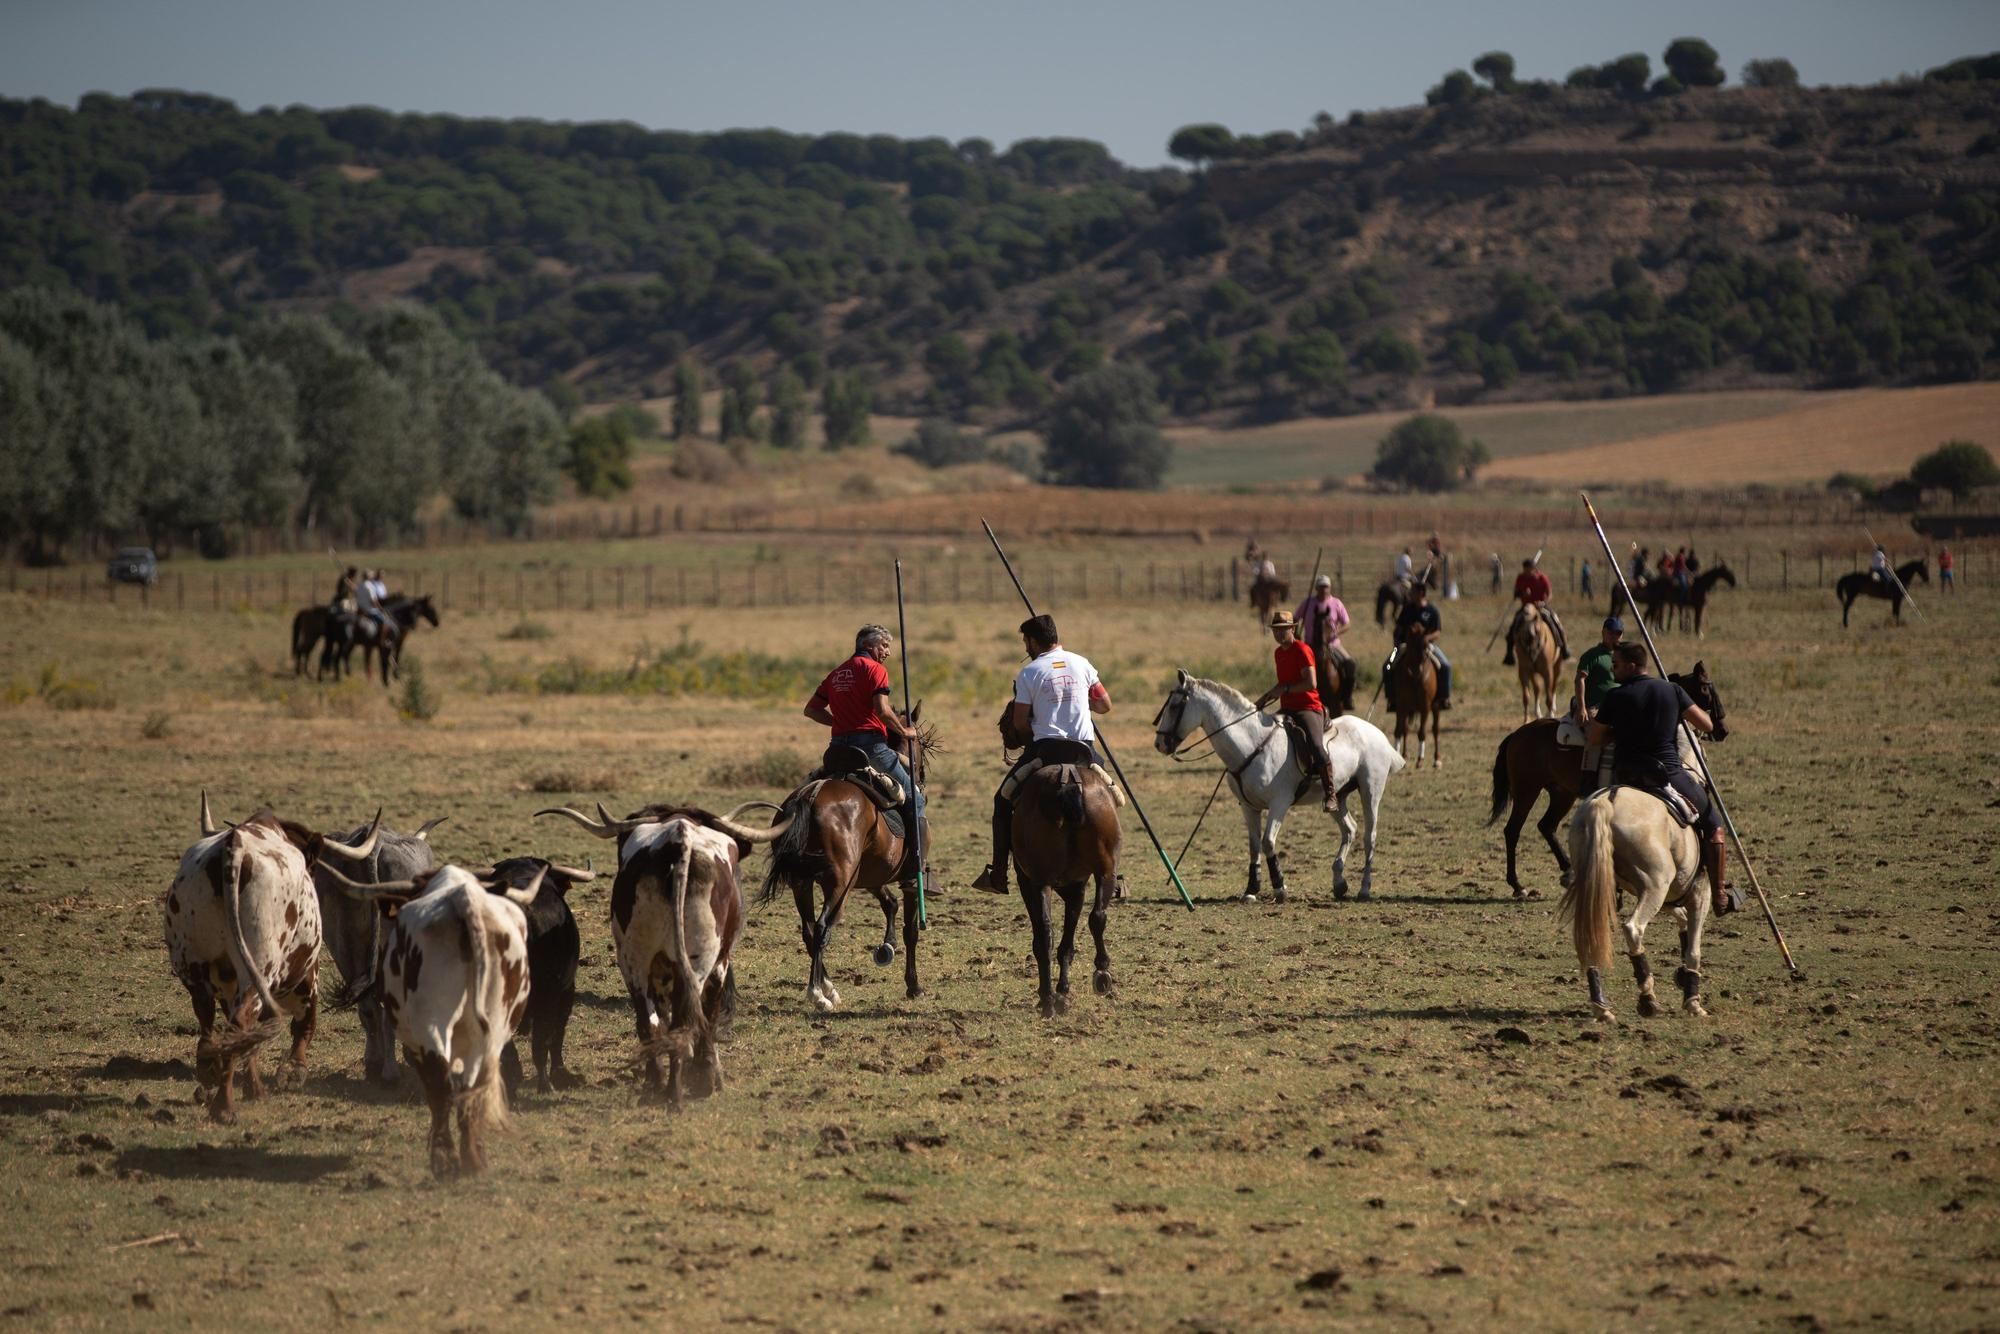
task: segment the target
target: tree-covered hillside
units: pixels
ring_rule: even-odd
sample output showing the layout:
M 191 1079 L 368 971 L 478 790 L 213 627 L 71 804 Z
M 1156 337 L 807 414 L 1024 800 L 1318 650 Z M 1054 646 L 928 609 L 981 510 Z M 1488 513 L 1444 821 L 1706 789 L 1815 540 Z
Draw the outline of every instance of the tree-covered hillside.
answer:
M 1987 374 L 2000 324 L 2000 92 L 1993 57 L 1956 62 L 1923 79 L 1866 88 L 1805 88 L 1782 57 L 1753 59 L 1735 88 L 1708 44 L 1687 37 L 1653 59 L 1635 52 L 1549 80 L 1519 76 L 1511 54 L 1491 51 L 1441 79 L 1422 105 L 1258 134 L 1194 125 L 1162 134 L 1194 170 L 1130 171 L 1089 141 L 959 142 L 745 130 L 714 134 L 295 107 L 247 112 L 216 98 L 170 91 L 87 96 L 76 109 L 0 99 L 0 285 L 65 287 L 126 309 L 155 335 L 244 332 L 261 311 L 368 309 L 402 296 L 428 304 L 507 378 L 567 401 L 665 393 L 693 365 L 710 384 L 762 382 L 771 394 L 868 393 L 877 408 L 989 422 L 1039 419 L 1064 383 L 1110 359 L 1146 367 L 1175 416 L 1268 417 L 1504 397 L 1579 396 L 1753 384 L 1907 383 Z

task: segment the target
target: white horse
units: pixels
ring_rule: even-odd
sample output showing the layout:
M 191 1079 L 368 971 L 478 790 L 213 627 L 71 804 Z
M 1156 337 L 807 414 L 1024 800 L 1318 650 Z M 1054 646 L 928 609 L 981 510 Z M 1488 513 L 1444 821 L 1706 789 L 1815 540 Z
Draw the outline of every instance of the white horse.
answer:
M 1689 1015 L 1707 1015 L 1701 1000 L 1701 938 L 1711 899 L 1703 870 L 1699 834 L 1677 822 L 1660 799 L 1636 787 L 1618 786 L 1598 791 L 1580 803 L 1570 822 L 1569 842 L 1573 866 L 1560 907 L 1561 916 L 1571 921 L 1576 952 L 1586 973 L 1591 1003 L 1600 1021 L 1614 1018 L 1603 988 L 1602 972 L 1610 963 L 1612 925 L 1621 889 L 1635 896 L 1634 912 L 1621 926 L 1639 992 L 1638 1009 L 1641 1017 L 1652 1017 L 1659 1010 L 1643 939 L 1648 923 L 1668 906 L 1680 922 L 1681 964 L 1675 973 Z
M 1278 841 L 1285 816 L 1293 806 L 1304 778 L 1292 750 L 1292 737 L 1277 719 L 1260 713 L 1249 699 L 1227 684 L 1195 678 L 1182 669 L 1156 720 L 1156 749 L 1171 756 L 1189 736 L 1207 732 L 1218 757 L 1223 761 L 1246 823 L 1250 857 L 1244 901 L 1255 902 L 1260 888 L 1259 852 L 1268 866 L 1275 900 L 1284 903 L 1287 891 L 1279 860 Z M 1327 720 L 1326 737 L 1328 761 L 1339 808 L 1341 843 L 1333 863 L 1333 896 L 1347 898 L 1346 855 L 1356 836 L 1356 821 L 1346 813 L 1348 796 L 1361 793 L 1363 868 L 1359 900 L 1372 898 L 1372 868 L 1380 799 L 1388 778 L 1406 765 L 1382 731 L 1362 718 L 1344 715 Z

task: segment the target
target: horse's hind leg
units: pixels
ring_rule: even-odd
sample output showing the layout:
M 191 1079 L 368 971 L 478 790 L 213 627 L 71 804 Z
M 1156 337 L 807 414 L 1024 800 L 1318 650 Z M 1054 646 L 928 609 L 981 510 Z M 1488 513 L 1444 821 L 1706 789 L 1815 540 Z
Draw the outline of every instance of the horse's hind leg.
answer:
M 1093 986 L 1097 995 L 1108 995 L 1113 991 L 1109 957 L 1105 944 L 1105 930 L 1108 918 L 1107 906 L 1116 877 L 1115 866 L 1111 875 L 1098 875 L 1095 880 L 1093 905 L 1088 919 L 1095 946 Z
M 1020 879 L 1020 888 L 1031 926 L 1032 946 L 1039 974 L 1038 1007 L 1042 1018 L 1053 1017 L 1056 1011 L 1050 976 L 1051 962 L 1050 921 L 1044 888 L 1023 875 Z
M 1077 926 L 1081 916 L 1083 897 L 1081 882 L 1063 886 L 1058 890 L 1064 902 L 1064 920 L 1062 938 L 1057 954 L 1058 974 L 1056 997 L 1058 1012 L 1066 1012 L 1069 1007 L 1069 972 L 1075 951 L 1074 943 Z
M 878 887 L 875 892 L 885 917 L 884 937 L 871 954 L 873 963 L 881 967 L 886 967 L 894 960 L 896 952 L 894 941 L 897 917 L 897 902 L 892 891 Z

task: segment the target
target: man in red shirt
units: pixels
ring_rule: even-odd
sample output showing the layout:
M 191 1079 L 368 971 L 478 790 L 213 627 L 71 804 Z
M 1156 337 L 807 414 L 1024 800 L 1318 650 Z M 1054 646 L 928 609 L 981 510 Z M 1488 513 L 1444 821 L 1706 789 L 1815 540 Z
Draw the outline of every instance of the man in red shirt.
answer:
M 808 719 L 832 729 L 830 744 L 855 746 L 867 755 L 871 766 L 896 778 L 915 805 L 905 807 L 921 823 L 926 803 L 922 792 L 912 782 L 901 754 L 889 744 L 892 738 L 907 747 L 916 745 L 916 734 L 902 723 L 891 706 L 889 679 L 885 667 L 894 639 L 883 625 L 869 624 L 857 631 L 854 654 L 828 674 L 802 710 Z M 914 858 L 906 860 L 906 884 L 915 882 Z
M 1324 793 L 1323 809 L 1331 814 L 1338 808 L 1327 761 L 1324 734 L 1327 714 L 1315 686 L 1315 662 L 1311 648 L 1296 639 L 1294 618 L 1290 612 L 1280 609 L 1273 612 L 1268 624 L 1276 642 L 1274 657 L 1278 682 L 1255 701 L 1260 709 L 1275 698 L 1279 701 L 1281 714 L 1293 719 L 1305 733 L 1310 743 L 1305 757 L 1307 771 L 1320 777 Z
M 1513 666 L 1515 660 L 1513 638 L 1519 628 L 1528 605 L 1538 604 L 1544 617 L 1548 620 L 1555 635 L 1558 648 L 1558 664 L 1569 656 L 1563 627 L 1551 605 L 1552 586 L 1546 574 L 1539 570 L 1535 558 L 1523 560 L 1522 572 L 1517 576 L 1513 595 L 1521 604 L 1507 633 L 1507 646 L 1502 663 Z

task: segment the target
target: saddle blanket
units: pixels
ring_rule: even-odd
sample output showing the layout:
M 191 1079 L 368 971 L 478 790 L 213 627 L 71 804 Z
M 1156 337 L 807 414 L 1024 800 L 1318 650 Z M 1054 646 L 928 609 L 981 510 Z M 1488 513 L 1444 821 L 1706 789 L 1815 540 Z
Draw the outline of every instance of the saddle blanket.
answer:
M 1062 775 L 1065 780 L 1080 779 L 1080 773 L 1085 768 L 1099 777 L 1110 791 L 1115 807 L 1120 808 L 1125 807 L 1126 799 L 1119 785 L 1101 765 L 1093 762 L 1087 766 L 1071 765 L 1054 766 L 1059 770 L 1071 771 Z M 1001 786 L 1000 794 L 1003 798 L 1011 801 L 1028 778 L 1049 766 L 1042 760 L 1030 760 L 1018 769 L 1010 773 Z

